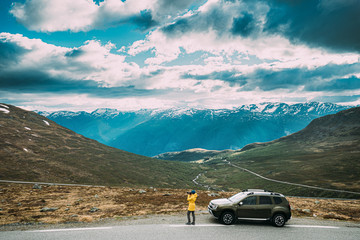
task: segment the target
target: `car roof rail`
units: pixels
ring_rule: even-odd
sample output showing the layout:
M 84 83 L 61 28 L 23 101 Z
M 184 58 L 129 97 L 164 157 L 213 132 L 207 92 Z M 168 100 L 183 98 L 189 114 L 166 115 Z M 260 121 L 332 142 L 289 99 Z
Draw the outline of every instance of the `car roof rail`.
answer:
M 271 195 L 275 195 L 280 196 L 280 194 L 279 193 L 271 192 Z
M 273 191 L 262 189 L 246 189 L 241 192 L 273 192 Z

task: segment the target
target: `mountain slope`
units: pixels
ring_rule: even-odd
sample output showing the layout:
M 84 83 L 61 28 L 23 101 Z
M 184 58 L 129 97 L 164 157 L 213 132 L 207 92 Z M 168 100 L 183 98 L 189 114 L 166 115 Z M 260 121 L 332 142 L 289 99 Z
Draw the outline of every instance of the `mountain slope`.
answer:
M 51 113 L 39 112 L 59 124 L 87 137 L 94 139 L 104 144 L 138 154 L 152 156 L 167 152 L 180 151 L 195 148 L 200 148 L 218 150 L 228 149 L 237 150 L 250 143 L 270 141 L 293 133 L 302 129 L 315 118 L 350 108 L 329 103 L 319 103 L 313 102 L 299 104 L 269 103 L 245 105 L 235 109 L 208 109 L 204 110 L 194 109 L 143 110 L 132 112 L 123 112 L 112 109 L 99 109 L 91 113 L 83 112 L 71 112 L 63 111 Z
M 208 172 L 207 178 L 219 185 L 223 186 L 230 183 L 232 187 L 240 188 L 244 185 L 259 185 L 259 181 L 264 185 L 263 181 L 246 179 L 244 174 L 223 164 L 224 159 L 244 168 L 248 169 L 268 178 L 290 182 L 335 189 L 346 190 L 360 192 L 360 108 L 359 107 L 342 111 L 336 114 L 322 117 L 312 121 L 306 128 L 289 136 L 265 143 L 254 143 L 246 146 L 242 149 L 228 154 L 219 155 L 211 164 L 223 166 L 216 172 Z M 228 175 L 227 179 L 217 179 L 220 174 Z
M 198 165 L 157 160 L 127 152 L 103 145 L 94 140 L 89 139 L 61 126 L 50 120 L 33 112 L 29 112 L 10 105 L 0 104 L 0 179 L 13 180 L 36 181 L 70 183 L 140 186 L 175 187 L 189 187 L 193 184 L 191 180 L 199 173 Z

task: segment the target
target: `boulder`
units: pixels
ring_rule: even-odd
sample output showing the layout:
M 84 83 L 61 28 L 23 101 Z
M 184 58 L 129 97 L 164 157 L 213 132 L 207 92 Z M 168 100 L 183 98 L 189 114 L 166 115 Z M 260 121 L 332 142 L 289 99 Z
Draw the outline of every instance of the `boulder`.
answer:
M 36 189 L 41 190 L 42 189 L 41 185 L 37 184 L 34 184 L 33 187 L 33 189 Z
M 45 207 L 41 209 L 40 212 L 50 212 L 58 210 L 58 208 L 53 208 Z
M 100 210 L 100 209 L 96 207 L 92 207 L 94 208 L 91 208 L 89 212 L 96 212 Z

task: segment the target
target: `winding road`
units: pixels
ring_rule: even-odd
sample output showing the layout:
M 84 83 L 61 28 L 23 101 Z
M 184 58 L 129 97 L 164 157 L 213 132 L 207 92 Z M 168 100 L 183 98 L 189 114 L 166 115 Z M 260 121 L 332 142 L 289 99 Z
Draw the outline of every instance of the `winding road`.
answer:
M 356 195 L 360 195 L 360 192 L 356 192 L 343 190 L 332 189 L 319 187 L 302 184 L 294 183 L 283 181 L 268 178 L 261 175 L 245 168 L 236 165 L 225 159 L 223 161 L 231 166 L 242 170 L 262 179 L 273 182 L 295 186 L 298 186 L 308 188 L 316 189 L 326 191 L 355 194 Z M 195 184 L 206 188 L 209 190 L 214 190 L 223 191 L 222 189 L 214 188 L 209 185 L 202 184 L 198 182 L 199 177 L 202 177 L 200 176 L 206 173 L 206 172 L 198 174 L 195 179 L 192 180 Z

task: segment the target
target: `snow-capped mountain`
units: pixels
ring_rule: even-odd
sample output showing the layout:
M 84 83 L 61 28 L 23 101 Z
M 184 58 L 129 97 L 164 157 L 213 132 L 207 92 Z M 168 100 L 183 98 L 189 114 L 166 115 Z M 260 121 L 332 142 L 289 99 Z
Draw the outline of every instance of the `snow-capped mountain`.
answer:
M 316 118 L 350 108 L 350 106 L 342 106 L 330 103 L 311 102 L 311 103 L 288 104 L 282 103 L 266 103 L 245 105 L 232 109 L 196 109 L 186 108 L 146 110 L 121 112 L 115 109 L 102 108 L 89 113 L 84 111 L 78 112 L 61 111 L 52 113 L 38 112 L 57 123 L 85 136 L 111 146 L 142 155 L 151 156 L 166 152 L 179 151 L 194 148 L 202 148 L 215 150 L 232 149 L 238 149 L 250 143 L 270 141 L 290 134 L 300 130 Z

